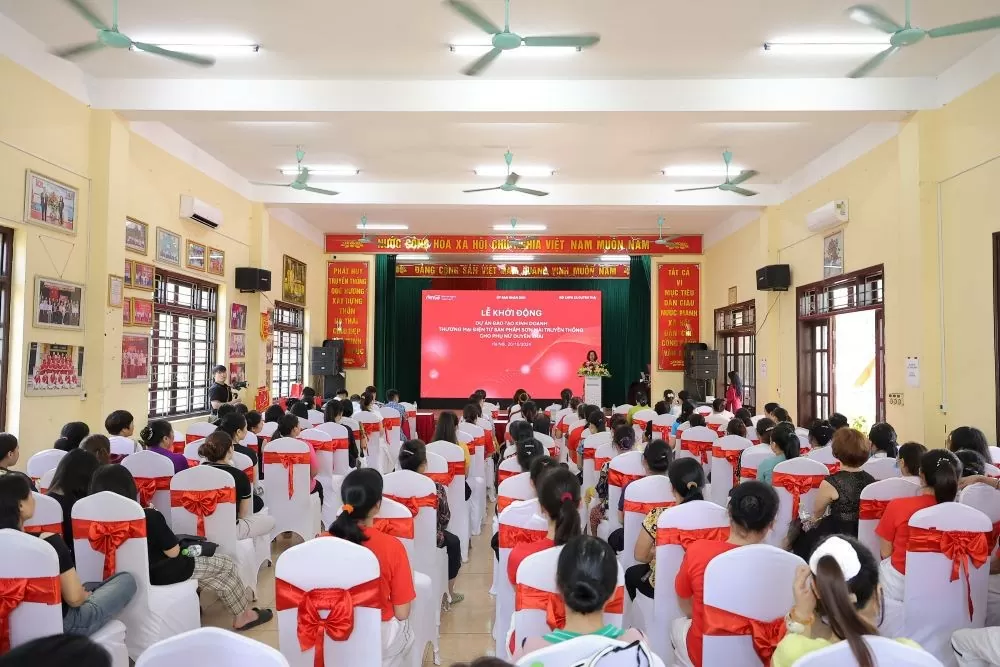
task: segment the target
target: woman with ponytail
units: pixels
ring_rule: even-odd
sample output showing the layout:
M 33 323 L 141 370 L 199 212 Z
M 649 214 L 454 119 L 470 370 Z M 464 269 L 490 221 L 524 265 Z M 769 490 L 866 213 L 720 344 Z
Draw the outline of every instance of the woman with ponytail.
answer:
M 524 655 L 548 646 L 577 638 L 584 635 L 595 635 L 617 640 L 627 644 L 645 640 L 644 634 L 635 629 L 624 629 L 604 622 L 603 609 L 617 587 L 618 562 L 613 551 L 607 543 L 595 537 L 581 535 L 573 538 L 564 545 L 557 562 L 556 586 L 565 603 L 565 626 L 543 636 L 528 638 L 512 658 L 517 661 Z
M 62 427 L 60 435 L 52 447 L 57 450 L 68 451 L 78 448 L 83 440 L 90 434 L 89 426 L 83 422 L 69 422 Z
M 800 453 L 800 443 L 793 424 L 789 422 L 780 422 L 771 432 L 770 446 L 773 456 L 764 459 L 757 467 L 757 480 L 771 485 L 773 470 L 779 463 L 799 457 Z
M 648 598 L 654 599 L 656 534 L 659 517 L 667 507 L 652 509 L 645 517 L 634 548 L 634 556 L 638 564 L 627 569 L 625 575 L 626 588 L 631 598 L 635 599 L 636 591 L 640 591 Z M 698 500 L 704 500 L 704 489 L 706 482 L 703 466 L 697 458 L 679 458 L 670 463 L 667 474 L 670 481 L 676 505 Z
M 375 555 L 379 562 L 381 583 L 380 590 L 382 617 L 382 662 L 384 667 L 401 667 L 409 656 L 409 649 L 413 642 L 413 633 L 407 621 L 415 595 L 412 572 L 405 548 L 399 540 L 373 528 L 374 518 L 380 509 L 383 491 L 383 478 L 376 469 L 362 468 L 351 471 L 344 479 L 341 490 L 343 504 L 340 513 L 331 525 L 330 534 L 365 547 Z
M 642 465 L 646 476 L 659 475 L 667 475 L 669 467 L 673 460 L 673 451 L 663 439 L 657 439 L 650 442 L 642 452 Z M 609 543 L 618 554 L 624 550 L 624 528 L 620 527 L 611 532 L 608 538 Z M 620 524 L 624 526 L 624 508 L 627 485 L 623 488 L 619 498 L 617 510 Z
M 794 606 L 786 618 L 788 632 L 778 645 L 772 657 L 771 667 L 790 667 L 805 655 L 842 641 L 847 641 L 854 659 L 852 664 L 862 667 L 876 667 L 875 658 L 863 637 L 877 635 L 881 604 L 878 562 L 869 550 L 852 537 L 833 535 L 820 542 L 809 559 L 809 566 L 800 566 L 793 584 Z M 920 649 L 916 643 L 906 639 L 897 639 L 900 643 Z
M 538 502 L 543 516 L 548 519 L 548 532 L 546 538 L 534 542 L 517 544 L 512 550 L 508 559 L 507 571 L 510 582 L 515 583 L 517 570 L 522 561 L 530 555 L 552 547 L 564 545 L 570 539 L 581 534 L 581 523 L 579 511 L 581 497 L 579 480 L 566 467 L 556 466 L 542 472 L 537 483 Z
M 609 479 L 610 461 L 602 465 L 597 482 L 594 489 L 588 489 L 586 496 L 588 503 L 596 495 L 600 502 L 595 505 L 591 510 L 589 518 L 590 520 L 591 534 L 597 535 L 597 526 L 607 517 L 609 497 Z M 636 443 L 635 432 L 632 426 L 622 425 L 614 429 L 612 444 L 614 456 L 632 451 Z
M 154 420 L 149 422 L 139 432 L 139 442 L 146 450 L 154 452 L 170 459 L 174 466 L 175 473 L 181 472 L 189 467 L 188 461 L 182 453 L 173 453 L 174 435 L 172 425 L 167 420 Z

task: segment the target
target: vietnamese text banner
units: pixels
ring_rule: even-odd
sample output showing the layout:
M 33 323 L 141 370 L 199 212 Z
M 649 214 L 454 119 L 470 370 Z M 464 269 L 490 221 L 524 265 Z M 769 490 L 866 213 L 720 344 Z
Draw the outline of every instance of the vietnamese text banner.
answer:
M 700 305 L 700 266 L 696 264 L 660 264 L 658 271 L 658 292 L 656 299 L 658 329 L 657 333 L 658 347 L 658 369 L 668 371 L 683 371 L 685 363 L 684 358 L 684 344 L 699 341 Z
M 345 344 L 343 364 L 345 368 L 367 368 L 367 352 L 369 289 L 369 262 L 328 262 L 328 272 L 327 339 L 343 339 Z
M 437 277 L 460 278 L 522 277 L 527 278 L 628 278 L 630 270 L 629 264 L 532 264 L 396 264 L 396 276 L 402 278 L 432 278 Z
M 675 236 L 661 244 L 656 236 L 608 236 L 596 235 L 574 236 L 533 236 L 512 242 L 511 238 L 505 236 L 469 235 L 432 235 L 422 236 L 400 235 L 371 235 L 365 243 L 355 235 L 338 235 L 328 234 L 325 238 L 326 253 L 396 254 L 400 253 L 481 254 L 530 252 L 561 255 L 603 254 L 655 255 L 678 254 L 702 254 L 702 239 L 701 235 Z

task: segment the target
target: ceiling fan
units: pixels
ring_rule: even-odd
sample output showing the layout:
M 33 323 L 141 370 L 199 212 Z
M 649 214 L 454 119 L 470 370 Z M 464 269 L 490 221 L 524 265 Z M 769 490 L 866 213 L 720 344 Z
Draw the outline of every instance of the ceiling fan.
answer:
M 539 47 L 573 47 L 580 49 L 591 47 L 600 41 L 600 36 L 595 34 L 538 36 L 522 36 L 510 31 L 510 0 L 505 0 L 505 22 L 502 31 L 496 24 L 468 2 L 464 0 L 445 0 L 446 5 L 492 37 L 492 49 L 462 71 L 464 75 L 477 76 L 487 67 L 504 51 L 511 51 L 522 46 Z
M 860 78 L 869 74 L 902 48 L 914 45 L 927 37 L 934 38 L 954 36 L 1000 28 L 1000 15 L 935 28 L 928 30 L 911 26 L 910 15 L 911 1 L 905 0 L 905 21 L 902 26 L 879 7 L 865 4 L 852 6 L 848 11 L 848 15 L 852 20 L 874 28 L 890 35 L 888 47 L 848 74 L 848 78 Z
M 660 216 L 657 221 L 658 231 L 658 239 L 653 243 L 657 245 L 667 245 L 680 235 L 669 235 L 664 238 L 663 231 L 665 220 L 664 216 Z
M 340 193 L 335 191 L 309 186 L 308 183 L 310 173 L 307 167 L 302 166 L 302 162 L 305 156 L 305 152 L 302 148 L 298 148 L 296 152 L 298 171 L 296 178 L 290 183 L 273 183 L 251 182 L 255 185 L 279 187 L 288 187 L 295 190 L 303 191 L 332 196 L 338 195 Z
M 97 41 L 84 43 L 52 51 L 53 55 L 61 58 L 72 59 L 104 48 L 125 49 L 135 48 L 152 54 L 199 66 L 207 67 L 215 64 L 215 58 L 170 50 L 152 44 L 134 41 L 118 30 L 118 0 L 113 0 L 113 20 L 110 27 L 89 8 L 83 0 L 63 0 L 68 4 L 97 30 Z
M 536 237 L 529 235 L 516 235 L 517 218 L 511 218 L 510 222 L 511 228 L 511 233 L 506 238 L 511 249 L 524 249 L 529 241 Z
M 362 236 L 357 240 L 363 244 L 367 244 L 371 242 L 371 238 L 368 236 L 367 229 L 367 215 L 362 215 L 360 222 L 361 222 Z
M 726 167 L 726 179 L 724 183 L 713 186 L 689 188 L 678 189 L 674 192 L 682 192 L 717 189 L 726 192 L 731 192 L 739 195 L 748 197 L 757 195 L 758 192 L 738 187 L 743 183 L 759 174 L 754 170 L 743 170 L 734 178 L 729 178 L 729 169 L 732 158 L 732 153 L 727 150 L 723 152 L 723 157 Z
M 492 191 L 497 190 L 507 192 L 519 192 L 535 196 L 546 196 L 550 193 L 538 190 L 530 189 L 517 186 L 520 176 L 516 173 L 511 171 L 511 167 L 513 155 L 509 150 L 504 154 L 508 175 L 505 182 L 501 185 L 496 187 L 465 190 L 462 192 L 469 193 Z

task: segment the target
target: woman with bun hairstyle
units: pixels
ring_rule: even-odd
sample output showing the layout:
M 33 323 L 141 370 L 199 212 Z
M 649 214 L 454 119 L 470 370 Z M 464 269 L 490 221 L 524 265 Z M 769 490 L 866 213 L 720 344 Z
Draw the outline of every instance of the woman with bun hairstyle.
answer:
M 868 549 L 853 537 L 834 535 L 825 538 L 812 553 L 808 566 L 800 566 L 793 583 L 794 606 L 786 618 L 787 633 L 777 646 L 771 661 L 772 667 L 790 667 L 805 655 L 842 641 L 848 642 L 853 658 L 852 664 L 862 667 L 876 667 L 875 659 L 863 637 L 877 635 L 881 605 L 878 562 Z M 902 644 L 919 649 L 919 645 L 907 639 L 896 639 Z
M 232 465 L 234 447 L 231 436 L 223 431 L 217 431 L 208 435 L 198 449 L 198 454 L 207 461 L 204 465 L 216 468 L 230 475 L 234 480 L 236 500 L 237 539 L 245 539 L 270 534 L 275 524 L 275 518 L 267 515 L 255 514 L 254 500 L 252 484 L 244 471 Z
M 834 434 L 834 429 L 828 420 L 815 420 L 809 430 L 809 438 L 810 448 L 814 449 L 826 446 L 829 444 Z
M 62 451 L 69 451 L 77 448 L 80 444 L 90 433 L 89 427 L 86 423 L 77 421 L 78 422 L 70 422 L 64 425 L 61 430 L 60 436 L 54 443 L 53 448 Z
M 544 452 L 544 447 L 536 440 L 532 439 L 523 443 L 527 449 L 523 455 L 519 454 L 519 462 L 522 466 L 522 472 L 529 472 L 529 483 L 533 494 L 532 498 L 537 498 L 539 480 L 543 474 L 551 468 L 562 467 L 556 460 L 544 454 L 540 454 L 536 452 Z M 499 562 L 499 533 L 494 533 L 491 542 L 491 547 L 494 552 L 497 562 Z M 495 509 L 497 515 L 501 514 L 498 505 Z M 526 501 L 514 501 L 518 502 L 528 502 Z
M 582 461 L 585 439 L 590 435 L 606 431 L 607 429 L 606 421 L 603 409 L 598 406 L 588 406 L 584 419 L 586 419 L 587 424 L 578 443 L 577 453 L 580 461 Z
M 705 623 L 704 602 L 704 581 L 706 568 L 714 557 L 740 546 L 763 543 L 775 520 L 779 502 L 775 490 L 769 485 L 755 481 L 747 481 L 735 487 L 731 493 L 728 508 L 730 523 L 729 537 L 726 541 L 700 540 L 692 543 L 687 548 L 675 580 L 675 589 L 681 610 L 690 617 L 677 619 L 670 630 L 672 643 L 679 657 L 695 667 L 702 667 L 702 643 Z
M 656 536 L 659 517 L 668 507 L 652 509 L 645 517 L 634 548 L 634 556 L 638 564 L 627 569 L 625 575 L 626 590 L 634 601 L 637 589 L 647 597 L 654 598 L 655 578 L 656 574 L 655 565 Z M 679 458 L 669 464 L 668 473 L 674 498 L 677 505 L 698 500 L 704 500 L 704 489 L 706 480 L 703 467 L 696 458 Z
M 448 580 L 450 604 L 456 604 L 464 600 L 464 596 L 454 590 L 454 583 L 462 564 L 459 538 L 447 530 L 451 515 L 446 490 L 442 484 L 435 482 L 437 501 L 436 543 L 438 548 L 446 549 L 448 564 Z M 420 439 L 412 439 L 405 442 L 401 447 L 399 455 L 399 464 L 401 469 L 411 471 L 422 475 L 426 473 L 427 465 L 426 445 Z
M 557 563 L 556 586 L 565 603 L 566 611 L 565 626 L 541 637 L 528 638 L 512 658 L 516 661 L 533 651 L 585 635 L 594 635 L 615 639 L 627 644 L 637 641 L 645 641 L 644 635 L 636 629 L 623 629 L 604 622 L 603 609 L 614 593 L 617 585 L 618 562 L 613 551 L 607 543 L 595 537 L 581 535 L 573 538 L 567 542 L 560 553 Z
M 646 476 L 659 475 L 666 475 L 673 460 L 673 451 L 666 442 L 661 439 L 656 439 L 649 443 L 643 451 L 642 464 Z M 622 526 L 613 531 L 608 538 L 609 543 L 618 554 L 624 550 L 624 530 Z M 626 484 L 620 495 L 617 509 L 620 523 L 624 526 L 624 509 Z
M 146 450 L 154 452 L 170 459 L 174 466 L 175 473 L 185 470 L 190 466 L 183 454 L 173 452 L 174 434 L 172 426 L 167 420 L 154 420 L 149 422 L 139 431 L 139 441 Z
M 591 510 L 590 515 L 591 534 L 597 535 L 597 526 L 607 517 L 609 498 L 609 485 L 608 481 L 610 466 L 610 461 L 602 465 L 597 482 L 594 489 L 588 489 L 586 494 L 588 505 L 595 494 L 599 501 Z M 612 445 L 614 456 L 631 451 L 635 445 L 635 431 L 630 425 L 621 425 L 614 430 Z
M 512 549 L 508 559 L 507 572 L 510 582 L 515 584 L 517 570 L 523 560 L 533 554 L 555 546 L 564 545 L 572 538 L 581 534 L 581 524 L 579 510 L 581 497 L 580 492 L 580 485 L 576 477 L 566 468 L 558 466 L 547 469 L 540 474 L 537 488 L 538 500 L 542 515 L 548 519 L 548 532 L 545 538 L 532 542 L 518 544 Z
M 398 539 L 374 529 L 374 518 L 380 509 L 383 491 L 383 478 L 377 470 L 370 468 L 352 470 L 344 479 L 341 489 L 343 505 L 330 530 L 331 534 L 369 549 L 379 561 L 381 585 L 380 590 L 382 617 L 382 663 L 384 667 L 401 667 L 409 657 L 409 650 L 415 638 L 408 622 L 412 603 L 416 596 L 413 581 L 413 576 L 406 550 Z
M 800 453 L 800 443 L 793 424 L 789 422 L 779 422 L 771 432 L 770 446 L 773 456 L 764 459 L 757 467 L 757 480 L 771 485 L 773 470 L 779 463 L 799 457 Z
M 880 554 L 883 560 L 880 566 L 880 577 L 886 598 L 901 605 L 903 600 L 907 545 L 909 540 L 909 519 L 918 511 L 942 503 L 956 501 L 962 469 L 960 461 L 952 452 L 940 448 L 925 453 L 920 462 L 920 477 L 921 491 L 919 495 L 890 500 L 875 531 L 881 539 Z

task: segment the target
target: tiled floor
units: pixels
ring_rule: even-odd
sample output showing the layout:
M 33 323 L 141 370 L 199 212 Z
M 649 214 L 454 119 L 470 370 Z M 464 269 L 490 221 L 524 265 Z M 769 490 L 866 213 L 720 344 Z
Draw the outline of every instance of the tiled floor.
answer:
M 441 663 L 446 667 L 455 662 L 465 661 L 494 652 L 494 642 L 490 632 L 495 603 L 489 594 L 492 577 L 493 552 L 490 548 L 490 532 L 488 523 L 481 534 L 472 540 L 469 563 L 464 563 L 457 580 L 457 590 L 465 595 L 465 600 L 450 611 L 442 613 L 440 645 Z M 207 594 L 203 599 L 203 625 L 231 629 L 232 618 L 220 602 L 207 600 Z M 274 568 L 262 567 L 259 576 L 259 598 L 254 604 L 261 607 L 274 608 Z M 278 649 L 277 621 L 273 621 L 248 632 L 249 636 Z M 287 548 L 299 542 L 297 537 L 290 540 L 280 538 L 271 545 L 275 559 Z M 425 656 L 425 665 L 433 665 L 429 646 Z

